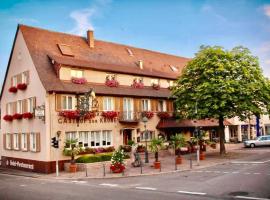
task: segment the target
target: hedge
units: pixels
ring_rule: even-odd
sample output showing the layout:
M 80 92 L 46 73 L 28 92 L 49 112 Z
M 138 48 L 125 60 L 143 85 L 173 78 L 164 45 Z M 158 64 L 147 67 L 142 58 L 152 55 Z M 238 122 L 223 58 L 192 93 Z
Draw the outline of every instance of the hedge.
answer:
M 82 156 L 76 159 L 76 162 L 79 163 L 93 163 L 97 162 L 110 161 L 112 156 L 112 153 L 103 153 L 105 154 L 89 155 Z M 125 159 L 131 158 L 127 155 L 125 155 Z

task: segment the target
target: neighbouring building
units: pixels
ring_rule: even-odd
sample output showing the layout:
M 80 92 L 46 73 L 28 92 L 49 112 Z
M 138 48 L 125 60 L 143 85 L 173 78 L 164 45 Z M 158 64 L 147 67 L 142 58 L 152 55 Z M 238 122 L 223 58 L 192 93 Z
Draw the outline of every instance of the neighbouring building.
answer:
M 55 172 L 55 159 L 59 158 L 61 170 L 69 157 L 63 156 L 64 140 L 77 137 L 79 145 L 83 148 L 102 148 L 128 144 L 129 140 L 143 143 L 151 138 L 161 136 L 167 138 L 176 132 L 184 131 L 188 140 L 195 126 L 201 127 L 209 131 L 209 138 L 218 137 L 216 132 L 217 122 L 210 119 L 200 121 L 196 124 L 189 120 L 179 122 L 171 118 L 174 110 L 173 101 L 170 97 L 170 88 L 190 59 L 186 58 L 104 41 L 95 40 L 93 31 L 87 31 L 87 37 L 83 37 L 40 29 L 23 25 L 18 25 L 1 93 L 1 158 L 3 166 L 25 170 L 46 173 Z M 86 117 L 78 120 L 77 107 L 82 96 L 90 90 L 94 92 L 90 99 L 90 107 Z M 235 137 L 240 130 L 245 130 L 246 125 L 227 120 L 226 125 L 226 141 Z M 51 138 L 56 136 L 56 132 L 60 133 L 61 144 L 59 149 L 51 148 Z M 146 125 L 149 134 L 146 138 L 144 124 L 142 120 L 142 113 L 149 119 Z M 270 128 L 263 130 L 269 132 Z M 239 142 L 243 139 L 239 137 Z

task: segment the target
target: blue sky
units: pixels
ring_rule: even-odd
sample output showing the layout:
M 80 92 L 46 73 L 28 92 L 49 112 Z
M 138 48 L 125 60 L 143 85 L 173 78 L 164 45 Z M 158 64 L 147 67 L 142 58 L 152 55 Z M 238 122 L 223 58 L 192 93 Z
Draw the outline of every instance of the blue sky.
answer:
M 221 45 L 228 49 L 238 45 L 242 45 L 249 48 L 254 55 L 258 56 L 265 75 L 270 77 L 270 1 L 256 0 L 227 0 L 225 1 L 217 0 L 148 0 L 47 0 L 0 0 L 0 82 L 2 82 L 7 65 L 17 25 L 19 23 L 35 26 L 62 32 L 66 32 L 81 35 L 85 35 L 87 29 L 94 29 L 96 38 L 103 40 L 110 41 L 188 57 L 193 57 L 200 45 Z

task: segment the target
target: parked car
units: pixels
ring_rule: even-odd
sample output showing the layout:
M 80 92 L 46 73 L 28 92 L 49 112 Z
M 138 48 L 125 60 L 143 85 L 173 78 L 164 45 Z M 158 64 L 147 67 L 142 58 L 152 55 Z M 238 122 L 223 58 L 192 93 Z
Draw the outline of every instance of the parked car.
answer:
M 260 136 L 258 137 L 254 140 L 247 140 L 244 142 L 244 146 L 246 147 L 250 147 L 253 148 L 257 146 L 267 146 L 269 145 L 270 147 L 270 135 L 265 135 L 267 136 Z

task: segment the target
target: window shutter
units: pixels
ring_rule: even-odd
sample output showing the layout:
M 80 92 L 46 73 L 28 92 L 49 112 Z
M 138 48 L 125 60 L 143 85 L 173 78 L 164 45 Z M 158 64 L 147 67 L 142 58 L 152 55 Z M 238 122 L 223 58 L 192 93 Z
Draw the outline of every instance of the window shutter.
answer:
M 11 86 L 13 86 L 13 77 L 11 77 Z
M 96 97 L 98 102 L 99 108 L 98 109 L 99 111 L 103 111 L 103 98 L 100 96 L 98 96 Z
M 153 112 L 157 111 L 157 105 L 156 101 L 157 103 L 156 99 L 150 99 L 151 108 L 151 112 L 152 110 Z
M 29 71 L 25 71 L 27 72 L 24 72 L 26 77 L 26 84 L 29 84 L 29 80 L 30 76 L 29 75 Z
M 12 108 L 13 114 L 17 113 L 17 102 L 13 102 L 12 104 Z
M 136 112 L 140 112 L 141 110 L 140 105 L 141 107 L 141 102 L 140 104 L 141 100 L 136 98 L 134 100 L 134 111 Z
M 17 77 L 17 84 L 22 83 L 22 74 L 18 74 Z
M 12 150 L 14 146 L 13 142 L 14 144 L 13 139 L 13 134 L 10 134 L 10 138 L 11 148 Z
M 21 149 L 21 133 L 18 133 L 18 147 L 20 151 Z
M 6 134 L 3 134 L 3 147 L 6 151 L 7 148 L 6 147 Z
M 114 107 L 115 111 L 119 112 L 120 110 L 120 97 L 114 97 Z
M 40 133 L 35 133 L 36 135 L 36 152 L 40 152 L 41 150 L 40 137 Z
M 119 108 L 120 108 L 119 110 L 122 114 L 123 110 L 123 98 L 121 97 L 119 97 Z
M 167 106 L 167 111 L 169 112 L 173 112 L 173 110 L 172 101 L 168 100 L 165 102 L 167 103 L 166 108 Z
M 33 109 L 37 108 L 36 107 L 36 97 L 32 97 L 33 101 Z
M 30 133 L 26 133 L 27 137 L 27 151 L 30 151 Z
M 60 94 L 56 94 L 56 110 L 61 110 L 62 108 L 62 102 L 61 101 L 62 99 Z

